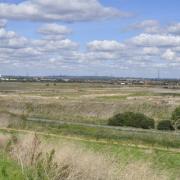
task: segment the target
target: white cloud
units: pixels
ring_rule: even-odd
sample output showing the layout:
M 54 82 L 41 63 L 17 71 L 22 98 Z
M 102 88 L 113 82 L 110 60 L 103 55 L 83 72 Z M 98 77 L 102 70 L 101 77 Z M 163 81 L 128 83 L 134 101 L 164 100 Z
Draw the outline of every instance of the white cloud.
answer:
M 166 35 L 162 34 L 164 35 L 156 34 L 149 34 L 145 33 L 147 34 L 141 34 L 132 38 L 131 41 L 133 44 L 143 46 L 158 46 L 156 47 L 163 46 L 180 46 L 180 36 L 171 35 L 169 34 Z
M 55 24 L 57 23 L 54 23 L 50 24 L 45 24 L 37 31 L 45 35 L 54 35 L 59 36 L 57 35 L 62 35 L 62 36 L 70 34 L 72 31 L 68 28 L 66 26 Z
M 143 49 L 143 53 L 147 55 L 157 55 L 161 52 L 160 51 L 157 47 L 144 47 Z
M 27 0 L 18 4 L 0 3 L 0 18 L 26 20 L 47 21 L 63 21 L 68 22 L 81 21 L 85 21 L 101 19 L 105 19 L 115 17 L 125 17 L 130 15 L 129 13 L 123 12 L 115 8 L 102 6 L 98 0 L 44 0 Z
M 130 25 L 127 29 L 128 30 L 140 30 L 146 33 L 155 34 L 162 34 L 166 35 L 169 34 L 180 35 L 180 23 L 173 23 L 165 24 L 163 25 L 158 22 L 160 21 L 154 20 L 144 20 L 144 21 Z
M 113 40 L 111 41 L 106 40 L 102 41 L 94 40 L 96 41 L 89 42 L 87 45 L 88 49 L 91 51 L 119 51 L 124 49 L 125 47 L 125 45 L 119 42 Z
M 90 70 L 98 71 L 99 69 L 103 70 L 106 69 L 108 73 L 112 70 L 136 68 L 148 68 L 161 67 L 163 68 L 173 66 L 180 67 L 180 37 L 179 35 L 164 33 L 160 34 L 144 33 L 136 36 L 124 41 L 108 40 L 95 40 L 88 43 L 85 51 L 79 50 L 79 44 L 67 38 L 67 37 L 71 32 L 71 30 L 65 26 L 54 24 L 48 24 L 41 25 L 39 32 L 43 34 L 42 38 L 30 39 L 23 37 L 12 31 L 9 31 L 4 28 L 0 28 L 0 65 L 2 70 L 3 65 L 5 64 L 9 67 L 18 67 L 20 68 L 27 67 L 41 68 L 42 70 L 51 68 L 58 71 L 60 69 L 76 71 L 76 69 L 81 70 L 81 69 L 89 71 Z
M 53 39 L 55 40 L 66 39 L 68 35 L 70 35 L 72 33 L 71 29 L 70 29 L 65 26 L 54 23 L 47 23 L 49 24 L 45 24 L 39 28 L 38 32 L 42 34 L 43 36 L 44 34 L 44 38 L 47 39 L 51 40 Z
M 168 49 L 162 54 L 162 58 L 166 59 L 167 60 L 175 60 L 176 58 L 176 53 L 171 50 L 172 49 Z
M 160 24 L 159 21 L 155 20 L 146 20 L 139 23 L 136 23 L 132 25 L 127 28 L 129 30 L 142 30 L 147 33 L 155 33 L 159 32 L 160 28 Z
M 141 28 L 145 28 L 153 26 L 158 26 L 159 24 L 160 23 L 156 20 L 147 20 L 143 21 L 140 23 L 135 24 L 134 27 Z
M 12 31 L 7 31 L 3 28 L 1 28 L 0 31 L 0 37 L 1 41 L 2 39 L 11 38 L 12 38 L 16 36 L 16 33 Z M 1 44 L 2 44 L 2 43 L 1 42 Z
M 168 33 L 170 33 L 180 35 L 180 23 L 175 23 L 177 24 L 170 25 L 167 29 Z
M 4 19 L 0 19 L 0 28 L 4 28 L 6 26 L 7 22 L 8 21 Z
M 58 50 L 65 50 L 67 51 L 72 50 L 76 50 L 78 47 L 78 43 L 74 42 L 69 39 L 58 40 L 60 39 L 54 40 L 55 39 L 51 40 L 41 39 L 42 40 L 37 40 L 31 41 L 33 47 L 38 48 L 45 53 L 46 52 L 51 53 L 49 52 L 54 52 L 54 51 L 58 53 Z
M 178 53 L 180 53 L 180 46 L 176 46 L 178 47 L 174 47 L 173 50 L 174 51 Z
M 13 48 L 15 49 L 23 47 L 27 45 L 27 39 L 24 37 L 20 36 L 19 37 L 16 33 L 12 31 L 7 31 L 3 28 L 1 28 L 0 31 L 0 48 Z
M 0 61 L 1 65 L 4 64 L 10 64 L 8 65 L 13 66 L 15 65 L 20 67 L 24 67 L 25 65 L 29 64 L 30 67 L 33 62 L 33 65 L 37 66 L 45 64 L 47 65 L 48 64 L 48 60 L 53 58 L 58 60 L 60 55 L 61 56 L 65 59 L 74 59 L 71 57 L 73 53 L 71 52 L 79 50 L 78 49 L 78 43 L 74 42 L 69 39 L 35 39 L 37 40 L 30 39 L 20 36 L 14 32 L 12 31 L 8 31 L 2 28 L 1 30 L 0 28 Z

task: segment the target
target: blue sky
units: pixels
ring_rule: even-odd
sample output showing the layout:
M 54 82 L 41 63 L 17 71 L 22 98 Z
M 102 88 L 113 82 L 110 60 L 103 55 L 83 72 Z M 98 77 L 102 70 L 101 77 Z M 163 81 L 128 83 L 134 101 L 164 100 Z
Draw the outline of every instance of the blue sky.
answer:
M 166 1 L 168 0 L 152 0 L 150 1 L 136 0 L 48 0 L 0 0 L 0 74 L 37 75 L 96 75 L 119 76 L 157 77 L 157 71 L 160 71 L 161 77 L 180 78 L 180 13 L 179 9 L 180 5 L 180 1 L 176 0 Z

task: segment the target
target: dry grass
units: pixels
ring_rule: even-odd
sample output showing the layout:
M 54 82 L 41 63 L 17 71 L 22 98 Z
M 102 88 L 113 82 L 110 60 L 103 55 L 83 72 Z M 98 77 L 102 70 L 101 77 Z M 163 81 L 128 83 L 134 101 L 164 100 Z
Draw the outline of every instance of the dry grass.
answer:
M 9 114 L 5 113 L 0 113 L 0 127 L 8 127 L 9 123 L 10 125 L 11 116 Z
M 36 136 L 29 135 L 19 141 L 13 147 L 11 153 L 12 157 L 18 160 L 24 170 L 24 167 L 32 167 L 34 166 L 37 167 L 39 161 L 43 161 L 43 165 L 47 173 L 47 177 L 51 176 L 51 179 L 58 179 L 58 177 L 68 180 L 83 180 L 85 179 L 90 180 L 101 179 L 106 180 L 116 179 L 118 176 L 118 166 L 116 162 L 107 157 L 106 158 L 100 154 L 96 154 L 92 152 L 88 152 L 72 144 L 66 144 L 56 147 L 52 147 L 46 144 L 42 144 Z M 47 163 L 48 159 L 46 159 L 46 154 L 51 154 L 53 148 L 56 152 L 53 158 L 53 161 L 49 162 L 52 165 L 48 166 Z M 46 169 L 47 167 L 52 168 L 49 166 L 54 166 L 57 162 L 58 168 L 53 169 Z
M 151 166 L 150 164 L 146 164 L 142 162 L 134 162 L 136 163 L 131 163 L 126 166 L 121 172 L 120 177 L 120 179 L 125 180 L 168 180 L 168 177 L 161 173 L 154 172 L 154 170 L 149 167 Z
M 180 96 L 177 95 L 180 91 L 167 90 L 158 88 L 149 88 L 125 87 L 123 88 L 119 86 L 103 84 L 57 84 L 57 86 L 50 85 L 48 88 L 42 83 L 1 83 L 0 90 L 0 109 L 4 111 L 8 111 L 19 115 L 24 114 L 28 116 L 34 116 L 44 118 L 86 122 L 97 123 L 102 122 L 106 123 L 106 119 L 117 113 L 126 111 L 141 112 L 157 120 L 170 118 L 170 115 L 176 106 L 180 104 Z
M 10 140 L 11 140 L 11 136 L 7 135 L 5 135 L 1 134 L 0 137 L 0 149 L 5 148 Z
M 96 153 L 83 148 L 77 145 L 68 143 L 58 145 L 48 144 L 49 145 L 42 143 L 37 136 L 27 135 L 29 136 L 24 136 L 12 147 L 11 152 L 11 156 L 18 161 L 22 168 L 23 173 L 25 173 L 24 169 L 27 167 L 33 169 L 33 177 L 34 179 L 38 178 L 39 174 L 45 179 L 56 180 L 113 180 L 160 180 L 158 179 L 164 180 L 168 179 L 166 175 L 159 174 L 152 169 L 149 164 L 142 162 L 135 162 L 127 164 L 124 168 L 114 157 L 108 155 Z

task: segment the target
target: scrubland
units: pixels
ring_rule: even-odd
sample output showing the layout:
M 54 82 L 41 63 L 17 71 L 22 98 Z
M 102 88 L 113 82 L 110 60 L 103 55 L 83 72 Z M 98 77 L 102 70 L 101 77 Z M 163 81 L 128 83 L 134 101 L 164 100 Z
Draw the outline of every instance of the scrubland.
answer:
M 1 112 L 6 111 L 17 114 L 23 114 L 27 116 L 61 120 L 80 122 L 86 122 L 98 124 L 106 123 L 106 119 L 117 113 L 126 111 L 139 112 L 143 113 L 156 120 L 157 121 L 170 118 L 170 115 L 176 106 L 180 104 L 180 90 L 170 90 L 157 88 L 143 87 L 124 87 L 116 85 L 101 84 L 65 83 L 58 83 L 55 85 L 52 83 L 47 86 L 45 83 L 0 83 L 0 106 Z
M 97 83 L 89 84 L 91 83 L 30 83 L 0 82 L 0 133 L 0 179 L 28 179 L 77 180 L 81 179 L 94 180 L 116 180 L 120 179 L 129 180 L 133 179 L 137 180 L 142 179 L 156 180 L 163 179 L 180 179 L 180 134 L 176 132 L 155 132 L 153 130 L 137 132 L 130 129 L 123 130 L 117 129 L 111 129 L 78 125 L 64 124 L 60 125 L 51 123 L 36 122 L 26 121 L 29 117 L 69 122 L 84 123 L 98 125 L 103 125 L 107 124 L 107 120 L 115 114 L 128 111 L 144 113 L 149 117 L 154 119 L 157 124 L 161 120 L 166 120 L 170 119 L 172 113 L 175 108 L 180 105 L 180 90 L 165 89 L 158 87 L 127 87 L 116 85 Z M 37 132 L 33 136 L 30 132 Z M 23 132 L 17 130 L 24 130 Z

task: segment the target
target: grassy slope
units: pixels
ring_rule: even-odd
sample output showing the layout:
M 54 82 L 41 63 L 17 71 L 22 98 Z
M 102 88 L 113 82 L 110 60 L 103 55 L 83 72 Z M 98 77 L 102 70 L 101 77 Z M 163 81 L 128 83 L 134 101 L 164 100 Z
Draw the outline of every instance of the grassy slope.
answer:
M 130 161 L 134 162 L 139 161 L 143 161 L 147 163 L 152 163 L 152 167 L 158 171 L 161 170 L 168 173 L 172 179 L 179 178 L 180 178 L 180 173 L 179 169 L 180 165 L 180 154 L 178 153 L 165 152 L 156 150 L 145 150 L 134 147 L 125 147 L 117 145 L 106 145 L 102 146 L 102 144 L 98 144 L 86 143 L 86 145 L 85 145 L 88 149 L 92 149 L 97 151 L 106 153 L 109 152 L 117 157 L 120 162 L 128 163 Z
M 96 141 L 98 142 L 93 142 L 80 140 L 71 138 L 65 139 L 67 138 L 59 137 L 57 138 L 49 136 L 43 136 L 44 141 L 50 145 L 50 144 L 54 144 L 55 146 L 59 144 L 68 143 L 73 143 L 84 148 L 88 151 L 94 151 L 98 153 L 103 154 L 106 156 L 109 155 L 115 157 L 117 162 L 118 162 L 122 165 L 123 164 L 125 165 L 131 162 L 136 162 L 140 161 L 141 162 L 150 163 L 152 168 L 156 170 L 158 172 L 165 172 L 170 178 L 171 179 L 179 179 L 180 177 L 180 173 L 179 169 L 180 165 L 180 153 L 173 152 L 169 151 L 157 150 L 149 148 L 150 149 L 145 149 L 137 147 L 130 147 L 125 145 L 117 144 L 112 144 L 111 142 L 103 143 Z
M 180 148 L 180 135 L 173 134 L 167 133 L 159 134 L 148 132 L 134 132 L 117 130 L 109 129 L 94 127 L 88 127 L 77 125 L 54 125 L 46 123 L 38 122 L 23 121 L 21 128 L 19 125 L 17 126 L 12 125 L 11 127 L 15 128 L 26 129 L 35 130 L 39 132 L 44 132 L 57 134 L 61 135 L 65 135 L 76 136 L 95 139 L 105 139 L 106 141 L 113 142 L 113 141 L 126 143 L 127 144 L 129 143 L 137 145 L 139 144 L 146 145 L 151 146 L 149 147 L 158 146 L 168 148 Z
M 117 162 L 119 162 L 122 166 L 122 164 L 126 165 L 128 163 L 141 161 L 140 162 L 150 163 L 152 168 L 154 169 L 158 172 L 165 172 L 170 178 L 171 179 L 179 179 L 180 177 L 180 173 L 179 169 L 180 165 L 180 153 L 176 153 L 158 150 L 148 149 L 143 149 L 136 147 L 121 146 L 120 144 L 112 144 L 110 143 L 104 144 L 96 142 L 83 141 L 77 140 L 71 140 L 69 139 L 67 140 L 63 138 L 56 138 L 49 136 L 43 136 L 43 140 L 50 145 L 50 144 L 54 144 L 56 146 L 59 144 L 67 143 L 69 144 L 73 143 L 84 148 L 88 151 L 94 151 L 101 154 L 104 154 L 105 156 L 109 155 L 115 157 Z
M 169 151 L 156 150 L 151 148 L 147 149 L 136 147 L 130 147 L 125 145 L 117 144 L 112 144 L 110 141 L 106 143 L 96 142 L 85 141 L 74 138 L 66 138 L 68 139 L 61 137 L 54 137 L 50 135 L 40 136 L 50 147 L 56 146 L 65 143 L 73 143 L 84 148 L 88 151 L 94 151 L 99 153 L 116 157 L 116 161 L 120 163 L 122 166 L 122 164 L 126 165 L 128 163 L 141 161 L 145 163 L 151 163 L 151 167 L 157 171 L 157 172 L 161 172 L 162 171 L 168 174 L 171 178 L 172 179 L 179 179 L 180 177 L 180 173 L 179 169 L 180 165 L 180 153 L 177 153 Z M 17 133 L 15 134 L 19 136 L 22 133 Z M 14 163 L 12 160 L 12 164 L 11 167 Z M 0 163 L 1 165 L 1 160 Z

